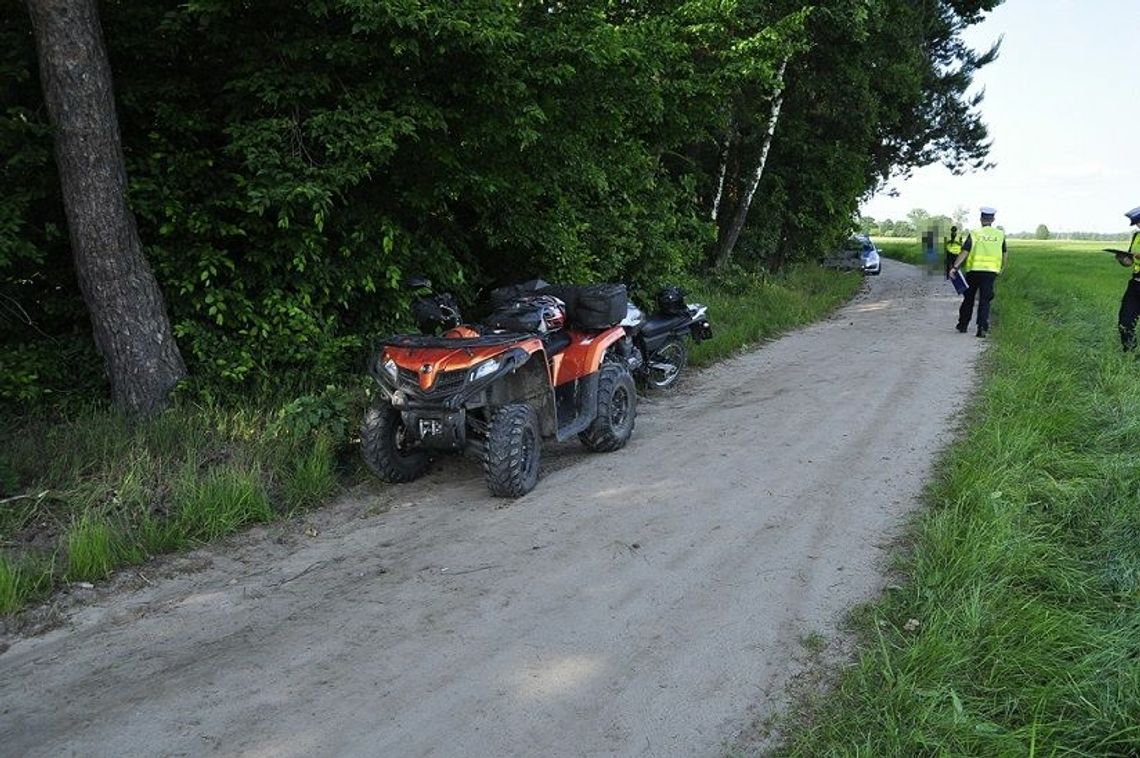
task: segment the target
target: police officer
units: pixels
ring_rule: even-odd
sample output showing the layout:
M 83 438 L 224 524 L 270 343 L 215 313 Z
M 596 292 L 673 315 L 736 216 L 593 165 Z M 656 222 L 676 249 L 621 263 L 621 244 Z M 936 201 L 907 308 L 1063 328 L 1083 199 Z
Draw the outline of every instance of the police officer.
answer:
M 945 277 L 949 279 L 950 270 L 962 248 L 962 241 L 958 237 L 958 226 L 951 226 L 950 231 L 950 236 L 944 241 L 945 253 Z
M 1128 251 L 1131 255 L 1131 260 L 1126 256 L 1118 256 L 1123 265 L 1131 265 L 1132 275 L 1121 301 L 1118 318 L 1118 323 L 1123 350 L 1130 351 L 1136 346 L 1135 331 L 1137 320 L 1140 315 L 1140 206 L 1129 211 L 1125 215 L 1137 230 L 1133 232 Z
M 956 329 L 963 334 L 967 331 L 972 316 L 976 297 L 978 297 L 977 328 L 976 336 L 980 338 L 988 336 L 990 305 L 994 296 L 995 280 L 1003 269 L 1007 259 L 1007 250 L 1004 232 L 992 226 L 996 213 L 995 209 L 989 206 L 980 208 L 980 220 L 981 228 L 970 233 L 963 242 L 961 250 L 952 264 L 948 275 L 961 268 L 965 275 L 968 286 L 959 310 L 959 316 Z

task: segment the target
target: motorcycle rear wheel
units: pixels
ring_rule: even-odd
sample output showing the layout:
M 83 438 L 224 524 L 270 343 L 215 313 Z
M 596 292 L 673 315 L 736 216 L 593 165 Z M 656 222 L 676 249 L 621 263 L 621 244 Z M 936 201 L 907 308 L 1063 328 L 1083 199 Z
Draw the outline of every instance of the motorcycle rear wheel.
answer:
M 657 391 L 666 391 L 674 387 L 679 380 L 682 370 L 687 364 L 687 347 L 683 339 L 678 337 L 672 337 L 663 344 L 653 355 L 648 357 L 646 361 L 646 384 L 648 388 Z

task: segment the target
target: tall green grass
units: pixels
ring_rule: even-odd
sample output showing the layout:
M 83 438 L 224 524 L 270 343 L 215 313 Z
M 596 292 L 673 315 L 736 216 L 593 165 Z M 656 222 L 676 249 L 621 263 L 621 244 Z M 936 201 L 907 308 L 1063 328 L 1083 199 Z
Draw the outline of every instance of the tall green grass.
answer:
M 311 446 L 304 450 L 299 451 L 283 466 L 281 487 L 283 504 L 286 510 L 291 512 L 315 506 L 327 499 L 335 492 L 337 483 L 336 474 L 333 467 L 332 444 L 327 436 L 319 434 Z
M 64 416 L 32 416 L 7 420 L 12 431 L 0 455 L 0 468 L 6 471 L 0 497 L 12 498 L 0 506 L 0 613 L 10 613 L 64 581 L 91 581 L 104 578 L 117 567 L 143 562 L 154 556 L 209 541 L 253 523 L 265 522 L 323 502 L 340 490 L 342 472 L 337 463 L 346 447 L 349 410 L 339 399 L 331 404 L 318 398 L 304 402 L 292 401 L 281 408 L 250 406 L 224 407 L 183 404 L 146 423 L 136 423 L 95 405 L 79 408 Z
M 89 512 L 85 512 L 73 524 L 66 533 L 65 540 L 68 565 L 66 578 L 70 580 L 90 580 L 106 578 L 116 563 L 115 537 L 109 522 Z
M 1028 245 L 1015 241 L 995 299 L 992 339 L 978 388 L 957 398 L 968 418 L 962 438 L 947 451 L 912 532 L 913 546 L 898 562 L 907 581 L 856 616 L 860 650 L 858 661 L 825 696 L 801 702 L 785 727 L 793 734 L 778 752 L 790 755 L 1140 755 L 1140 362 L 1120 353 L 1114 317 L 1128 275 L 1094 245 Z
M 12 557 L 0 553 L 0 614 L 8 614 L 18 610 L 30 601 L 43 596 L 49 590 L 52 571 L 50 558 Z
M 204 474 L 190 463 L 172 483 L 172 497 L 179 507 L 175 526 L 180 537 L 188 541 L 208 541 L 232 532 L 245 525 L 273 520 L 274 514 L 258 466 L 242 467 L 231 465 L 216 467 Z
M 688 300 L 707 304 L 714 338 L 692 348 L 690 360 L 693 365 L 707 365 L 755 344 L 822 317 L 850 298 L 861 287 L 863 275 L 859 272 L 840 272 L 809 264 L 791 265 L 778 274 L 735 270 L 691 287 Z

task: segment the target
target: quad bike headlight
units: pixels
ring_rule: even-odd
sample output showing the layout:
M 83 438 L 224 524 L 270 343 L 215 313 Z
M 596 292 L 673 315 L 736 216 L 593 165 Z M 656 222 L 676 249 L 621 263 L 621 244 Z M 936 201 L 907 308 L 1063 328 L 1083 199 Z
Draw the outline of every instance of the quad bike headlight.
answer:
M 479 364 L 472 369 L 469 374 L 469 381 L 474 382 L 493 374 L 498 370 L 501 364 L 500 359 L 494 358 L 485 361 Z
M 397 381 L 398 368 L 393 359 L 389 358 L 381 363 L 382 372 L 389 380 L 394 386 Z

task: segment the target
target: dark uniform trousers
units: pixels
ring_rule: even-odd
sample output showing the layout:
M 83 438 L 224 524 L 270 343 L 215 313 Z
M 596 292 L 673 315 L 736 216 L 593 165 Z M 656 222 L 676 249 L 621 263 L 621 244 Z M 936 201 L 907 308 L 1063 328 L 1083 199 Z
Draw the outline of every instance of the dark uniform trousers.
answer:
M 956 253 L 945 252 L 944 262 L 945 278 L 949 279 L 949 273 L 952 266 L 957 257 Z
M 977 327 L 982 330 L 989 331 L 989 320 L 990 306 L 995 294 L 995 283 L 998 273 L 990 271 L 971 271 L 965 273 L 968 288 L 964 294 L 962 303 L 959 311 L 958 328 L 964 331 L 970 324 L 976 298 L 978 300 L 977 319 Z
M 1135 332 L 1138 317 L 1140 317 L 1140 278 L 1134 277 L 1129 282 L 1121 301 L 1118 318 L 1118 323 L 1123 350 L 1130 352 L 1136 345 Z

